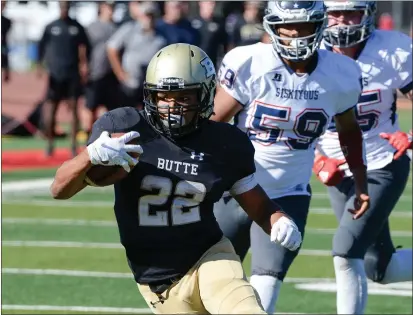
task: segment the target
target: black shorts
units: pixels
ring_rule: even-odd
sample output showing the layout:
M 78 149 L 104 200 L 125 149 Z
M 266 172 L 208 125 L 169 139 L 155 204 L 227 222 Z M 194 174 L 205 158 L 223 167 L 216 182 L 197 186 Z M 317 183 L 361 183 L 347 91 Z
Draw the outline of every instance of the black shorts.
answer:
M 110 74 L 100 79 L 94 80 L 89 81 L 87 85 L 85 90 L 86 106 L 89 110 L 93 110 L 101 105 L 106 106 L 107 110 L 111 110 L 117 108 L 119 103 L 118 100 L 119 89 L 118 88 L 118 82 L 114 74 Z
M 82 85 L 78 76 L 70 78 L 62 79 L 57 79 L 50 75 L 49 78 L 47 95 L 47 99 L 51 101 L 60 102 L 61 100 L 76 99 L 80 97 L 82 90 Z
M 1 69 L 9 69 L 9 58 L 7 53 L 1 53 Z

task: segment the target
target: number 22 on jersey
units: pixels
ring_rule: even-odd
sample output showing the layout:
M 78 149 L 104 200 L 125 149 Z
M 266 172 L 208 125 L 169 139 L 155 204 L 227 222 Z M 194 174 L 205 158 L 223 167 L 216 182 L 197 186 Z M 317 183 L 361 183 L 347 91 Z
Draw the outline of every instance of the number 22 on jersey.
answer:
M 141 185 L 141 189 L 150 191 L 152 194 L 140 197 L 138 205 L 138 209 L 140 226 L 150 226 L 154 227 L 169 226 L 168 212 L 171 212 L 171 225 L 174 226 L 188 224 L 197 222 L 201 220 L 199 204 L 204 200 L 207 190 L 204 184 L 196 182 L 182 180 L 177 183 L 175 187 L 171 179 L 158 176 L 148 175 L 143 178 Z M 157 206 L 164 207 L 165 209 L 151 213 L 151 206 Z M 171 203 L 167 202 L 172 198 Z

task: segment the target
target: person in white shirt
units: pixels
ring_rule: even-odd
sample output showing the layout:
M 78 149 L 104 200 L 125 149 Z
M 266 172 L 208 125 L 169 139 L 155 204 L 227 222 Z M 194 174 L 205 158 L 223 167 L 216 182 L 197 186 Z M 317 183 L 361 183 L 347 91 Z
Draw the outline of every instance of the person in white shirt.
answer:
M 326 129 L 333 117 L 339 127 L 340 135 L 340 145 L 348 152 L 347 160 L 355 176 L 357 184 L 357 197 L 351 210 L 356 220 L 369 208 L 365 164 L 363 156 L 362 133 L 355 117 L 354 108 L 361 92 L 361 70 L 351 58 L 318 49 L 326 22 L 326 10 L 322 1 L 269 1 L 263 27 L 272 39 L 272 44 L 259 43 L 235 48 L 225 55 L 218 75 L 221 87 L 216 94 L 213 120 L 229 122 L 233 118 L 239 127 L 247 133 L 255 148 L 255 159 L 257 180 L 269 196 L 281 206 L 286 214 L 293 218 L 303 236 L 311 198 L 310 180 L 316 142 Z M 237 203 L 226 196 L 213 208 L 223 232 L 232 242 L 238 254 L 244 258 L 251 241 L 252 257 L 252 272 L 251 283 L 259 294 L 265 310 L 269 313 L 273 312 L 282 282 L 298 251 L 288 251 L 267 241 L 265 234 L 241 212 Z
M 326 1 L 329 23 L 321 48 L 332 51 L 338 55 L 346 55 L 355 60 L 362 72 L 363 92 L 357 105 L 356 115 L 363 133 L 363 137 L 366 149 L 368 188 L 370 199 L 370 209 L 361 219 L 356 221 L 345 211 L 355 194 L 355 181 L 339 147 L 339 139 L 335 124 L 331 124 L 318 143 L 318 153 L 314 166 L 314 172 L 327 187 L 332 207 L 339 221 L 339 225 L 333 239 L 333 256 L 337 285 L 337 314 L 363 314 L 367 300 L 367 278 L 382 284 L 412 280 L 412 249 L 395 249 L 391 238 L 388 218 L 404 190 L 409 176 L 410 160 L 405 152 L 412 146 L 408 134 L 400 130 L 396 108 L 397 89 L 412 99 L 412 40 L 406 35 L 397 31 L 374 30 L 376 5 L 375 1 Z

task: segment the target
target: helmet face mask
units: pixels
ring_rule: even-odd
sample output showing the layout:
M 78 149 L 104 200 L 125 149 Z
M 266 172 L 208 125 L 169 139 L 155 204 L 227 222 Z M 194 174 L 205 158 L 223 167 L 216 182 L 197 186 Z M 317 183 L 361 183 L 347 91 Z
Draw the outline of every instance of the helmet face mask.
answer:
M 352 47 L 368 39 L 375 28 L 375 21 L 376 5 L 375 1 L 325 1 L 329 18 L 329 24 L 336 23 L 326 28 L 324 34 L 324 40 L 327 46 L 343 48 Z M 337 24 L 337 18 L 333 15 L 338 12 L 344 16 L 344 23 Z M 360 17 L 357 22 L 353 22 L 352 16 L 354 16 L 354 12 L 360 12 Z
M 317 49 L 322 39 L 322 35 L 326 24 L 326 13 L 323 1 L 269 1 L 263 24 L 264 28 L 269 35 L 271 39 L 274 50 L 282 57 L 289 60 L 299 62 L 307 59 L 311 57 Z M 300 28 L 307 27 L 313 29 L 312 31 L 306 31 L 304 35 L 293 37 L 287 37 L 279 32 L 279 28 L 294 28 L 295 25 Z
M 197 129 L 202 122 L 208 119 L 212 114 L 212 108 L 206 103 L 210 96 L 206 87 L 201 85 L 182 87 L 182 88 L 171 86 L 161 89 L 156 87 L 152 87 L 145 83 L 144 96 L 145 111 L 149 121 L 158 131 L 171 138 L 178 138 L 187 135 Z M 180 102 L 181 98 L 189 98 L 190 101 Z M 204 99 L 201 98 L 204 94 Z
M 214 66 L 208 56 L 198 47 L 186 44 L 173 44 L 162 49 L 153 57 L 148 67 L 146 78 L 144 85 L 144 106 L 148 121 L 153 127 L 166 136 L 173 138 L 180 138 L 193 132 L 200 127 L 202 123 L 209 119 L 213 112 L 213 100 L 215 95 L 216 83 L 216 76 Z

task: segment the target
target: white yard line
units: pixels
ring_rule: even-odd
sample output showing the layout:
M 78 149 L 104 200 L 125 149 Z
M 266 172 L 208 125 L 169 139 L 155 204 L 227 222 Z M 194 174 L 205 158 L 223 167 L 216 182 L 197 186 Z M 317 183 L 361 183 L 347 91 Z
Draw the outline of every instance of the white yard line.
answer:
M 17 268 L 2 268 L 1 270 L 2 274 L 21 275 L 43 275 L 62 276 L 81 277 L 102 278 L 133 279 L 132 273 L 103 272 L 76 270 L 54 269 L 39 269 Z M 310 283 L 314 282 L 323 283 L 335 283 L 335 278 L 288 278 L 288 277 L 284 279 L 284 282 L 289 283 Z
M 18 204 L 27 206 L 28 205 L 48 207 L 104 207 L 113 208 L 113 202 L 107 201 L 76 201 L 66 200 L 62 201 L 52 200 L 38 200 L 28 199 L 26 200 L 22 199 L 18 200 L 14 199 L 4 198 L 2 200 L 2 204 L 6 204 L 14 205 Z M 333 216 L 335 214 L 331 208 L 321 208 L 315 207 L 310 209 L 310 214 L 331 215 Z M 412 218 L 412 214 L 413 214 L 411 210 L 396 210 L 392 212 L 391 217 L 404 218 Z
M 41 219 L 25 218 L 3 218 L 1 222 L 4 224 L 16 225 L 20 224 L 29 225 L 41 225 L 64 226 L 81 226 L 112 227 L 116 227 L 116 222 L 107 220 L 87 220 L 65 219 L 47 219 L 39 218 Z M 306 233 L 312 234 L 329 235 L 333 235 L 337 229 L 331 228 L 307 228 Z M 411 231 L 391 231 L 392 236 L 401 237 L 412 237 L 413 235 Z
M 48 207 L 78 207 L 82 208 L 89 207 L 100 207 L 100 208 L 104 207 L 113 208 L 114 203 L 109 201 L 83 201 L 61 200 L 52 200 L 54 199 L 46 200 L 22 199 L 20 200 L 10 199 L 2 199 L 2 204 L 17 205 L 23 205 L 27 206 L 28 205 Z
M 123 249 L 122 245 L 118 243 L 107 243 L 85 242 L 77 242 L 55 241 L 31 241 L 16 240 L 12 241 L 2 241 L 2 246 L 7 247 L 35 247 L 58 248 L 94 248 L 117 249 Z M 300 255 L 305 256 L 331 256 L 331 251 L 327 250 L 305 249 L 300 250 Z
M 53 179 L 51 178 L 46 178 L 44 179 L 39 179 L 23 180 L 15 181 L 3 182 L 1 187 L 2 193 L 14 193 L 21 192 L 25 193 L 29 191 L 37 190 L 48 191 L 49 188 L 53 181 Z
M 2 274 L 32 275 L 42 275 L 65 276 L 80 277 L 103 278 L 116 278 L 121 279 L 125 278 L 129 279 L 133 277 L 131 273 L 105 272 L 88 271 L 80 270 L 51 269 L 40 269 L 18 268 L 2 268 L 1 270 Z M 335 282 L 335 278 L 288 278 L 288 277 L 284 279 L 284 282 L 293 283 L 321 282 L 327 282 L 325 283 Z
M 306 233 L 312 234 L 325 235 L 332 235 L 335 233 L 336 229 L 332 228 L 306 228 Z M 391 235 L 394 237 L 407 237 L 411 238 L 413 235 L 413 233 L 410 231 L 399 231 L 391 230 Z
M 329 195 L 326 193 L 313 193 L 312 196 L 313 199 L 329 199 Z M 412 196 L 410 195 L 402 195 L 399 199 L 399 200 L 404 201 L 412 201 Z
M 133 279 L 132 273 L 103 272 L 88 271 L 76 270 L 49 269 L 38 269 L 16 268 L 2 268 L 1 270 L 2 274 L 6 274 L 29 275 L 45 275 L 64 276 L 81 277 L 104 278 L 122 278 Z
M 63 306 L 41 305 L 2 305 L 2 310 L 39 311 L 58 311 L 67 312 L 71 311 L 76 312 L 95 312 L 110 313 L 114 314 L 119 313 L 144 314 L 153 314 L 149 308 L 127 308 L 105 307 L 98 307 L 76 306 Z M 308 313 L 299 313 L 296 312 L 292 313 L 274 313 L 277 314 L 310 314 Z
M 33 218 L 3 218 L 1 221 L 2 224 L 18 224 L 35 225 L 39 225 L 72 226 L 88 226 L 109 227 L 114 227 L 117 225 L 115 221 L 103 220 L 87 220 L 65 219 L 55 219 Z
M 390 216 L 392 217 L 405 218 L 411 218 L 413 213 L 412 210 L 396 210 L 392 212 Z M 334 211 L 330 208 L 310 208 L 309 212 L 311 216 L 311 214 L 330 215 L 334 215 Z
M 42 191 L 48 193 L 50 186 L 53 182 L 53 178 L 43 178 L 39 179 L 33 179 L 13 181 L 6 181 L 2 183 L 1 189 L 2 193 L 18 193 L 20 192 L 25 194 L 31 191 Z M 96 188 L 96 187 L 92 189 L 113 191 L 113 187 L 108 187 Z
M 84 242 L 76 242 L 54 241 L 27 241 L 18 240 L 14 241 L 2 241 L 2 246 L 15 247 L 36 247 L 59 248 L 97 248 L 118 249 L 123 249 L 122 245 L 119 243 L 106 243 Z
M 132 274 L 127 272 L 123 273 L 113 272 L 100 272 L 92 271 L 76 270 L 54 269 L 39 269 L 17 268 L 2 268 L 2 274 L 21 275 L 42 275 L 63 276 L 80 277 L 103 278 L 131 279 L 133 279 Z M 335 283 L 336 282 L 335 278 L 310 278 L 292 277 L 288 277 L 284 279 L 285 283 L 330 283 Z M 397 283 L 385 285 L 386 288 L 392 288 L 396 287 L 411 288 L 412 282 Z M 374 282 L 368 280 L 369 284 L 374 284 Z
M 149 308 L 127 308 L 105 307 L 98 307 L 76 306 L 63 306 L 41 305 L 1 305 L 2 310 L 15 310 L 38 311 L 60 311 L 65 312 L 69 311 L 78 312 L 99 312 L 114 313 L 112 314 L 119 313 L 145 314 L 153 314 Z
M 37 179 L 25 180 L 2 182 L 2 193 L 20 193 L 29 194 L 34 191 L 39 191 L 48 192 L 50 186 L 53 181 L 53 178 L 45 178 L 41 179 Z M 328 193 L 313 193 L 313 199 L 328 199 Z M 400 200 L 405 200 L 412 201 L 412 196 L 410 195 L 401 196 Z M 113 187 L 105 187 L 101 188 L 92 188 L 97 189 L 105 191 L 113 191 Z

